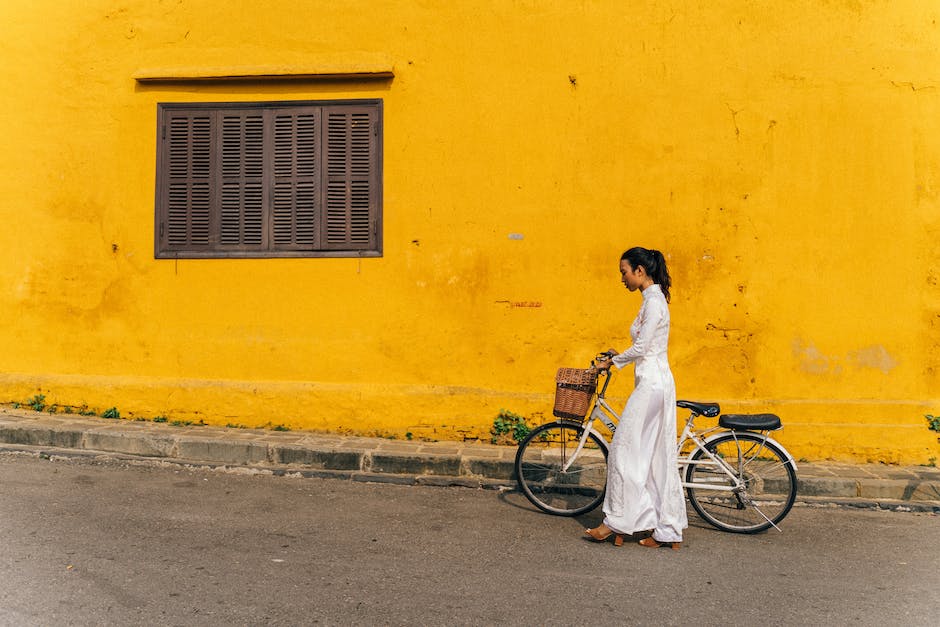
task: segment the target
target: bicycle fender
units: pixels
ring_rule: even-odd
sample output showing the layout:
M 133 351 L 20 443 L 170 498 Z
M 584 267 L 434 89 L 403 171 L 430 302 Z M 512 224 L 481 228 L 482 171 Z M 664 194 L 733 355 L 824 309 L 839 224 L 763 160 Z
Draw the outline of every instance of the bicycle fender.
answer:
M 787 449 L 777 441 L 770 437 L 757 432 L 749 431 L 745 432 L 761 438 L 766 442 L 774 446 L 784 454 L 795 471 L 797 470 L 797 465 L 795 460 Z M 702 443 L 706 446 L 713 441 L 719 438 L 735 432 L 731 431 L 722 431 L 706 438 Z

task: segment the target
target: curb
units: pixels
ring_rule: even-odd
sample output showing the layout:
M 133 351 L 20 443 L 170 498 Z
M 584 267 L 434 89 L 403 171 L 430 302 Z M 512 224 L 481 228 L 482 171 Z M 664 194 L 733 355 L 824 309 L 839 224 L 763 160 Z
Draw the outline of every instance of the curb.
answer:
M 516 487 L 515 481 L 453 476 L 380 473 L 355 471 L 317 470 L 301 467 L 277 467 L 266 465 L 238 465 L 172 458 L 159 458 L 86 450 L 46 448 L 36 446 L 0 444 L 0 453 L 19 453 L 46 459 L 83 459 L 111 463 L 124 463 L 146 465 L 171 465 L 194 469 L 203 469 L 228 472 L 244 472 L 269 474 L 273 476 L 344 480 L 358 482 L 437 487 L 457 487 L 501 491 L 514 491 Z M 795 506 L 814 508 L 839 508 L 881 511 L 940 514 L 940 501 L 908 501 L 888 499 L 870 499 L 832 496 L 805 496 L 798 494 Z
M 428 443 L 301 432 L 280 432 L 209 427 L 180 427 L 161 424 L 22 413 L 0 409 L 0 452 L 32 454 L 42 457 L 107 459 L 135 463 L 161 463 L 229 471 L 263 472 L 278 475 L 398 484 L 507 490 L 515 488 L 514 469 L 515 447 L 455 442 Z M 810 506 L 829 506 L 940 513 L 940 469 L 923 467 L 895 467 L 879 465 L 825 464 L 798 463 L 798 502 Z
M 275 432 L 241 429 L 237 430 L 206 427 L 175 427 L 160 424 L 23 416 L 0 410 L 0 451 L 17 452 L 69 457 L 93 457 L 110 456 L 127 461 L 134 459 L 204 467 L 247 468 L 279 474 L 296 473 L 306 476 L 321 476 L 356 480 L 431 485 L 459 485 L 482 487 L 514 485 L 513 472 L 515 448 L 451 442 L 425 443 L 317 434 L 308 432 Z
M 21 454 L 46 459 L 76 459 L 107 463 L 124 463 L 133 465 L 158 466 L 172 465 L 186 468 L 212 470 L 239 473 L 254 473 L 285 477 L 319 478 L 402 485 L 419 485 L 441 487 L 461 487 L 481 489 L 506 490 L 515 488 L 515 481 L 468 477 L 437 475 L 423 475 L 316 469 L 294 465 L 286 466 L 234 464 L 176 458 L 165 458 L 149 457 L 119 453 L 78 449 L 67 449 L 0 443 L 0 454 Z

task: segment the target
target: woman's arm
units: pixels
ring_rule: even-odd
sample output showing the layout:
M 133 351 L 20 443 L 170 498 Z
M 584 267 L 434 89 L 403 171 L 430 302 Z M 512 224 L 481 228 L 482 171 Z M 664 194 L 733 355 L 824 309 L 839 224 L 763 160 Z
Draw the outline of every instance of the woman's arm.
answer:
M 666 304 L 663 299 L 653 298 L 643 304 L 640 314 L 640 328 L 635 342 L 627 350 L 612 358 L 613 364 L 620 368 L 635 361 L 646 354 L 650 348 L 652 339 L 659 325 L 666 317 Z

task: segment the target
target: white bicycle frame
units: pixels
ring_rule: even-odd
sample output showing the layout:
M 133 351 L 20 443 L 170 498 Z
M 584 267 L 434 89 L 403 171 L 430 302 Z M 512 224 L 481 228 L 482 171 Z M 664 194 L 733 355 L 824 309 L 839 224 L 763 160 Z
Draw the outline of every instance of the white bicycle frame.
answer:
M 693 411 L 687 419 L 684 429 L 678 439 L 677 447 L 678 469 L 682 478 L 682 488 L 688 487 L 731 492 L 740 498 L 746 486 L 738 476 L 743 474 L 743 468 L 738 470 L 738 475 L 727 461 L 709 451 L 707 445 L 713 440 L 727 433 L 736 434 L 734 430 L 727 430 L 716 426 L 697 433 L 693 428 L 696 415 Z M 607 438 L 594 428 L 594 421 L 598 420 L 606 426 L 613 435 L 616 431 L 618 414 L 607 402 L 603 395 L 599 394 L 595 400 L 594 408 L 584 424 L 584 430 L 574 453 L 563 466 L 562 471 L 566 472 L 576 460 L 591 434 L 606 442 Z M 699 482 L 693 483 L 685 481 L 685 469 L 692 464 L 718 468 L 730 479 L 731 484 L 714 484 Z M 768 443 L 774 445 L 787 456 L 789 462 L 796 470 L 796 463 L 784 447 L 765 434 L 749 432 L 762 439 L 762 446 Z M 755 505 L 755 510 L 776 529 L 781 530 Z M 691 460 L 696 450 L 701 450 L 707 459 Z M 685 456 L 681 453 L 688 442 L 692 442 L 695 446 Z

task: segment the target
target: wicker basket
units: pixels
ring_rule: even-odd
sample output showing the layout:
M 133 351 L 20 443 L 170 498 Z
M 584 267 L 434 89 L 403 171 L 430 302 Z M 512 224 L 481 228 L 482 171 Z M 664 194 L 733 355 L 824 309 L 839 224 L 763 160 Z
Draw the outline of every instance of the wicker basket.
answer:
M 556 378 L 556 391 L 553 415 L 557 417 L 583 420 L 587 413 L 592 397 L 596 390 L 598 371 L 595 369 L 559 368 Z

